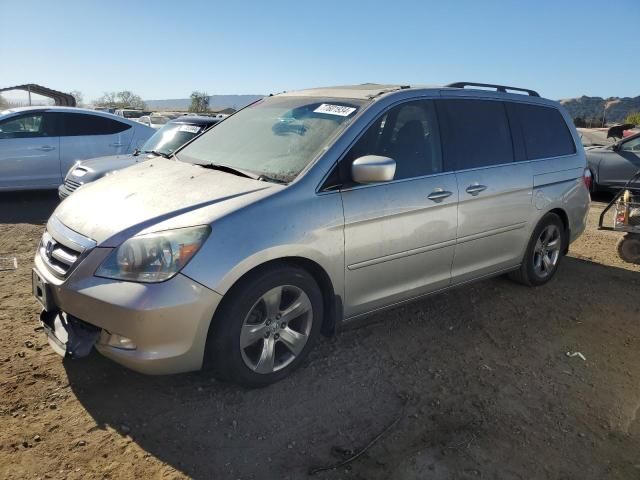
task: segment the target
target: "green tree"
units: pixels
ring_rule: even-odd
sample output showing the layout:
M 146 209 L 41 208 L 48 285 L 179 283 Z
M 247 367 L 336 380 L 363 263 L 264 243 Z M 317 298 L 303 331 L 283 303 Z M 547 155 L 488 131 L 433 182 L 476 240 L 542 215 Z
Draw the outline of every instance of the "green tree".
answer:
M 189 110 L 190 112 L 199 113 L 209 112 L 209 97 L 208 93 L 200 91 L 193 91 L 190 97 L 191 99 L 191 104 Z
M 627 116 L 624 121 L 624 123 L 629 123 L 635 125 L 640 125 L 640 112 L 632 112 L 627 115 Z
M 140 96 L 135 94 L 130 91 L 124 90 L 126 91 L 114 92 L 105 92 L 103 96 L 93 102 L 95 105 L 100 107 L 123 108 L 127 108 L 145 110 L 147 106 Z

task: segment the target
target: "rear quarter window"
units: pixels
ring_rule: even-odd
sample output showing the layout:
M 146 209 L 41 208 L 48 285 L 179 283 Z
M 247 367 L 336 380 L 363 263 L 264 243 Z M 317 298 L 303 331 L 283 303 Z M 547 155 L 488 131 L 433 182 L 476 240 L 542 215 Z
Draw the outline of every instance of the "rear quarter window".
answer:
M 442 147 L 445 160 L 445 168 L 460 170 L 509 163 L 514 161 L 514 152 L 510 129 L 504 104 L 500 101 L 468 99 L 437 100 L 437 109 L 441 127 Z
M 119 133 L 129 129 L 130 125 L 117 120 L 97 115 L 93 115 L 80 113 L 64 113 L 64 136 L 80 136 L 103 135 L 109 135 Z
M 510 117 L 513 123 L 519 127 L 523 141 L 527 160 L 533 160 L 568 155 L 576 153 L 576 149 L 572 135 L 560 111 L 556 108 L 530 104 L 510 103 L 508 106 Z

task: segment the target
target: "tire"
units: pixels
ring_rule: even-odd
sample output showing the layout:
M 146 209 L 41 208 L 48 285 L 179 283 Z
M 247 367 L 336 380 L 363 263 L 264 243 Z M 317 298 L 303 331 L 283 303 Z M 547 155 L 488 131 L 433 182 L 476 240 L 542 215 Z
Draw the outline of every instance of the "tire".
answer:
M 628 233 L 617 241 L 617 251 L 620 258 L 626 262 L 634 264 L 640 264 L 640 235 L 636 235 Z
M 277 264 L 258 271 L 242 280 L 227 293 L 210 326 L 205 353 L 204 366 L 212 370 L 216 378 L 249 387 L 262 387 L 281 380 L 298 367 L 313 347 L 319 337 L 323 315 L 323 303 L 322 294 L 315 280 L 307 271 L 295 266 L 284 264 Z
M 599 186 L 596 181 L 596 177 L 591 170 L 591 184 L 589 190 L 591 194 L 596 194 L 602 191 L 602 190 Z
M 552 279 L 558 268 L 567 244 L 567 233 L 563 223 L 559 216 L 553 213 L 547 213 L 540 221 L 534 230 L 529 242 L 521 265 L 519 269 L 509 274 L 509 278 L 519 283 L 532 287 L 544 285 Z M 543 234 L 554 233 L 546 242 Z

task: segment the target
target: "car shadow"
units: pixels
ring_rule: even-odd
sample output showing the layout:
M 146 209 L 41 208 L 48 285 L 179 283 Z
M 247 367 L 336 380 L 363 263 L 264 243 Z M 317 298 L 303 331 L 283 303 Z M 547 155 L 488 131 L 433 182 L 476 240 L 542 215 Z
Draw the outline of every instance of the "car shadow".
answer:
M 391 448 L 399 455 L 419 451 L 422 437 L 426 445 L 465 442 L 465 436 L 457 438 L 451 432 L 487 422 L 491 415 L 486 406 L 495 402 L 496 391 L 508 392 L 519 377 L 503 377 L 491 370 L 515 361 L 514 345 L 521 341 L 527 352 L 547 348 L 556 331 L 573 320 L 561 312 L 579 308 L 583 318 L 596 313 L 597 293 L 608 296 L 640 286 L 640 273 L 567 257 L 555 279 L 544 287 L 529 289 L 501 277 L 469 285 L 373 316 L 367 325 L 347 329 L 333 339 L 323 339 L 298 371 L 279 383 L 256 391 L 217 382 L 205 372 L 170 376 L 145 376 L 123 368 L 95 353 L 81 361 L 64 361 L 71 389 L 101 430 L 112 429 L 164 463 L 193 478 L 297 478 L 305 475 L 309 466 L 336 462 L 331 450 L 364 445 L 404 411 L 407 398 L 413 398 L 411 421 L 398 423 Z M 511 421 L 529 413 L 536 418 L 540 400 L 534 373 L 526 387 L 530 391 L 514 404 L 518 405 Z M 536 372 L 544 369 L 540 359 L 523 355 L 519 370 Z M 364 456 L 358 468 L 384 466 L 383 459 Z M 482 434 L 474 430 L 476 449 L 481 448 Z M 478 352 L 483 352 L 479 366 L 474 362 Z M 491 309 L 504 313 L 480 316 Z M 465 388 L 454 394 L 457 382 Z M 429 344 L 429 354 L 425 354 L 425 343 Z M 558 378 L 568 378 L 558 370 Z M 337 471 L 338 479 L 346 472 Z M 547 295 L 553 290 L 557 297 Z
M 44 224 L 60 202 L 56 191 L 48 190 L 41 191 L 9 192 L 0 192 L 0 224 L 15 224 L 19 223 Z

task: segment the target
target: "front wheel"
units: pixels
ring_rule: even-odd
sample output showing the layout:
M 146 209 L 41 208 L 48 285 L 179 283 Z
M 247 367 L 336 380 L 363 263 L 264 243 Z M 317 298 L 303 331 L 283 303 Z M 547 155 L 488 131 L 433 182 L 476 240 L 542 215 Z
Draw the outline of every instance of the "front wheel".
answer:
M 553 213 L 548 213 L 543 217 L 534 230 L 528 245 L 521 267 L 509 275 L 512 280 L 530 286 L 539 286 L 548 282 L 555 274 L 563 254 L 563 250 L 566 240 L 566 231 L 560 217 Z
M 289 374 L 301 363 L 313 346 L 319 334 L 323 315 L 322 294 L 316 282 L 305 270 L 290 265 L 278 265 L 252 274 L 229 292 L 223 302 L 210 328 L 205 355 L 205 366 L 211 367 L 218 378 L 251 387 L 260 387 L 276 382 Z
M 628 233 L 619 239 L 617 245 L 617 251 L 621 259 L 629 263 L 640 264 L 640 235 Z

